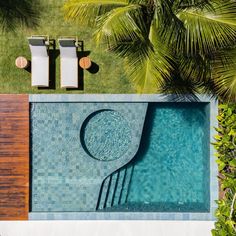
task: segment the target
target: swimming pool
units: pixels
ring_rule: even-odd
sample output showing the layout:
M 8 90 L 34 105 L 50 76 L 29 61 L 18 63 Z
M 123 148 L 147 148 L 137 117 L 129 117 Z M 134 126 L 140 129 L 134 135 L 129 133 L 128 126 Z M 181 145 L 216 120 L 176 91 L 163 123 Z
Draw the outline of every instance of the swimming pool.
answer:
M 148 98 L 152 101 L 125 101 L 113 102 L 101 101 L 68 101 L 68 97 L 66 102 L 61 99 L 44 101 L 32 99 L 31 106 L 31 154 L 32 164 L 31 209 L 32 219 L 37 218 L 41 214 L 72 213 L 86 212 L 100 214 L 120 214 L 128 212 L 144 214 L 148 212 L 164 214 L 173 213 L 191 214 L 187 216 L 190 220 L 192 214 L 202 214 L 212 219 L 214 204 L 213 199 L 217 195 L 211 191 L 217 184 L 216 179 L 212 180 L 212 163 L 210 159 L 212 152 L 210 145 L 211 133 L 211 103 L 206 101 L 191 103 L 171 103 Z

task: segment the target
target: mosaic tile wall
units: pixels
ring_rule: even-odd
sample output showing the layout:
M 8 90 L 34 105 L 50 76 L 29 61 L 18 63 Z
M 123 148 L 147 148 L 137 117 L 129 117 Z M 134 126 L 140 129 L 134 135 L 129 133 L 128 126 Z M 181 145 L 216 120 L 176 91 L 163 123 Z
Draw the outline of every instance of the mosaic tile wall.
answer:
M 91 211 L 96 210 L 99 193 L 102 182 L 106 177 L 116 170 L 130 161 L 134 156 L 138 149 L 147 107 L 147 103 L 31 103 L 32 166 L 32 212 L 52 212 Z M 83 147 L 81 140 L 81 129 L 83 124 L 87 117 L 100 110 L 116 111 L 124 119 L 125 130 L 130 129 L 131 138 L 128 143 L 130 148 L 120 157 L 110 161 L 104 161 L 98 160 L 90 156 Z M 96 142 L 104 143 L 103 137 L 95 132 L 92 136 L 96 134 Z M 111 120 L 103 120 L 102 125 L 110 127 Z M 111 130 L 107 129 L 106 132 L 110 132 L 109 140 L 114 137 Z M 113 121 L 118 118 L 112 117 Z

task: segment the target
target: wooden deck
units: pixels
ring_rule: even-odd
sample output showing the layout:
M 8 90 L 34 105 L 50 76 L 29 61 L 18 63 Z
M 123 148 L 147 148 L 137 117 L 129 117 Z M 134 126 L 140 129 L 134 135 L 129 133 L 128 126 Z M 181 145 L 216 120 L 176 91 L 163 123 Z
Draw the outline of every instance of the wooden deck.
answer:
M 28 220 L 29 202 L 29 106 L 28 95 L 0 95 L 0 220 Z

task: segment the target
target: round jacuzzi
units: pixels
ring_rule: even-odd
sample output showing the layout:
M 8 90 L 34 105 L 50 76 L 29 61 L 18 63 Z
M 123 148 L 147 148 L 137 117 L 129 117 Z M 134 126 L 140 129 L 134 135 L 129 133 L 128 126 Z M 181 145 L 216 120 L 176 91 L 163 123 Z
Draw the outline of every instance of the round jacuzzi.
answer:
M 100 110 L 93 113 L 87 117 L 82 126 L 81 133 L 81 142 L 84 149 L 90 156 L 98 160 L 105 161 L 110 161 L 115 160 L 121 157 L 126 153 L 129 148 L 131 141 L 131 130 L 129 125 L 127 121 L 119 112 L 112 110 Z

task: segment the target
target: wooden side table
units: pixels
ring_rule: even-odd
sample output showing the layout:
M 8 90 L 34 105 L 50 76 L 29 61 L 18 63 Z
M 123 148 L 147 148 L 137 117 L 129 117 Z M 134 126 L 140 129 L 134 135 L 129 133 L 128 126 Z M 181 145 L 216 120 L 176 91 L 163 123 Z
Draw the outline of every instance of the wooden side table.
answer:
M 20 56 L 16 58 L 15 63 L 16 67 L 20 69 L 26 69 L 28 67 L 29 63 L 29 62 L 25 57 L 21 56 Z
M 91 67 L 92 63 L 90 58 L 88 57 L 83 57 L 79 60 L 79 64 L 81 68 L 85 69 L 89 69 Z

